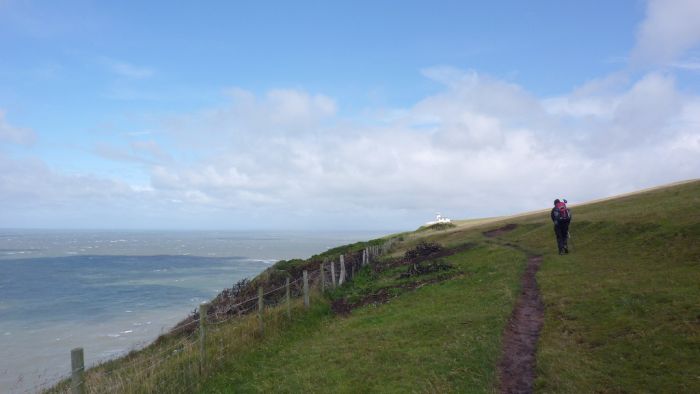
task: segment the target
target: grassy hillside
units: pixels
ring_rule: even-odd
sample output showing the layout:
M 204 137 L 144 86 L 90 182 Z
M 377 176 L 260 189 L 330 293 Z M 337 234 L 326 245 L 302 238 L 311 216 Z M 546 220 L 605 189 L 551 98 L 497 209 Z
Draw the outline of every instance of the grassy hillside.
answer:
M 511 217 L 456 222 L 456 227 L 420 230 L 369 242 L 378 245 L 392 238 L 392 249 L 371 266 L 360 269 L 352 281 L 339 288 L 313 297 L 311 310 L 305 313 L 297 301 L 290 321 L 276 307 L 267 311 L 265 337 L 257 336 L 255 315 L 220 324 L 208 340 L 208 359 L 215 360 L 203 375 L 194 382 L 177 364 L 178 357 L 197 363 L 196 331 L 189 331 L 193 338 L 170 363 L 158 364 L 155 375 L 142 378 L 151 386 L 135 384 L 124 390 L 149 392 L 157 388 L 218 392 L 495 392 L 497 387 L 496 365 L 500 356 L 501 337 L 519 292 L 519 279 L 529 255 L 543 255 L 543 262 L 537 277 L 546 310 L 537 355 L 537 392 L 700 392 L 700 181 L 696 181 L 572 208 L 572 254 L 559 257 L 548 211 Z M 253 282 L 274 284 L 305 269 L 317 269 L 321 261 L 344 254 L 350 260 L 368 243 L 360 243 L 335 249 L 307 260 L 282 261 Z M 125 360 L 101 367 L 118 369 L 183 339 L 175 336 Z M 507 225 L 509 230 L 487 238 L 483 233 Z M 238 295 L 250 295 L 255 285 Z
M 231 357 L 224 371 L 209 381 L 204 392 L 354 392 L 381 391 L 387 392 L 436 391 L 489 391 L 495 384 L 494 366 L 499 356 L 500 335 L 517 293 L 517 281 L 522 267 L 520 254 L 511 250 L 489 246 L 481 246 L 443 259 L 457 270 L 456 276 L 443 282 L 404 292 L 383 305 L 371 304 L 355 310 L 348 316 L 333 316 L 326 299 L 322 312 L 308 318 L 285 335 L 269 341 L 259 348 L 254 348 Z M 355 294 L 375 294 L 382 288 L 396 288 L 395 274 L 388 274 L 374 277 L 371 286 L 348 286 L 332 296 L 337 299 Z
M 540 220 L 532 219 L 522 222 L 533 229 L 509 234 L 506 238 L 531 250 L 549 250 L 538 277 L 546 307 L 545 322 L 539 346 L 537 386 L 541 392 L 700 392 L 700 181 L 578 208 L 572 228 L 574 243 L 573 254 L 562 257 L 555 255 L 550 226 L 539 227 Z
M 424 231 L 404 235 L 402 245 L 393 252 L 395 257 L 425 238 L 450 247 L 470 241 L 478 246 L 450 258 L 466 274 L 401 295 L 384 306 L 365 306 L 344 317 L 320 317 L 317 328 L 300 337 L 281 339 L 263 351 L 253 350 L 251 354 L 234 359 L 227 370 L 210 381 L 206 391 L 219 392 L 232 389 L 254 392 L 271 390 L 346 391 L 420 391 L 491 392 L 495 386 L 495 369 L 501 333 L 516 294 L 517 280 L 528 252 L 545 256 L 538 278 L 546 306 L 545 321 L 538 351 L 538 392 L 700 392 L 700 181 L 573 208 L 575 217 L 572 227 L 572 254 L 559 257 L 547 212 L 503 220 L 463 222 L 456 228 L 431 233 Z M 491 240 L 483 237 L 482 232 L 508 223 L 518 224 L 515 229 Z M 395 280 L 397 271 L 373 277 L 372 284 Z M 344 291 L 351 295 L 364 285 L 355 283 Z

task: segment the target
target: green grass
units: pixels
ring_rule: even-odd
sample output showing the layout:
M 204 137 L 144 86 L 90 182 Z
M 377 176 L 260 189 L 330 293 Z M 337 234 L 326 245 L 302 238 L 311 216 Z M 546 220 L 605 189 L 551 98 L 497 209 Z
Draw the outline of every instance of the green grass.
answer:
M 417 231 L 416 229 L 417 232 L 430 231 L 442 231 L 454 228 L 458 227 L 456 226 L 458 225 L 448 222 L 446 223 L 438 223 L 427 226 L 421 226 Z
M 538 350 L 537 392 L 700 392 L 700 182 L 664 189 L 574 209 L 575 217 L 571 227 L 574 243 L 572 255 L 557 256 L 551 225 L 545 219 L 525 220 L 528 226 L 504 237 L 529 249 L 547 252 L 538 279 L 546 307 L 545 322 Z
M 517 294 L 518 280 L 523 268 L 523 255 L 516 251 L 494 247 L 482 247 L 444 259 L 464 272 L 460 276 L 406 293 L 386 304 L 364 306 L 346 317 L 336 317 L 322 313 L 310 314 L 304 324 L 295 325 L 285 335 L 266 342 L 261 347 L 234 355 L 222 373 L 207 382 L 204 392 L 491 392 L 496 383 L 495 366 L 499 353 L 501 333 Z
M 305 310 L 300 299 L 292 299 L 290 306 L 292 319 L 288 319 L 286 304 L 266 308 L 263 313 L 264 327 L 264 337 L 260 335 L 258 317 L 255 313 L 216 324 L 207 324 L 204 359 L 202 359 L 201 344 L 198 330 L 190 335 L 172 335 L 162 336 L 154 343 L 144 349 L 132 352 L 127 356 L 106 362 L 86 370 L 84 387 L 87 393 L 117 392 L 122 393 L 153 393 L 198 392 L 209 377 L 222 371 L 231 355 L 260 350 L 268 342 L 287 335 L 291 327 L 310 327 L 308 322 L 319 313 L 327 316 L 328 308 L 318 292 L 311 292 L 314 307 L 310 312 Z M 65 379 L 44 392 L 48 393 L 70 393 L 70 379 Z
M 283 316 L 284 309 L 274 308 L 266 312 L 265 337 L 258 336 L 255 315 L 218 326 L 208 334 L 207 359 L 211 361 L 203 375 L 191 371 L 199 362 L 195 337 L 184 350 L 147 372 L 128 368 L 129 363 L 146 362 L 179 339 L 173 337 L 126 358 L 87 371 L 90 392 L 98 392 L 116 381 L 107 371 L 127 371 L 115 379 L 124 392 L 193 391 L 216 393 L 245 392 L 495 392 L 497 385 L 496 366 L 500 353 L 501 336 L 519 291 L 519 281 L 528 253 L 544 256 L 537 278 L 545 305 L 545 320 L 538 347 L 536 392 L 568 393 L 700 392 L 700 181 L 689 183 L 573 208 L 571 255 L 558 256 L 552 226 L 546 211 L 516 217 L 458 221 L 455 227 L 438 231 L 420 231 L 391 236 L 394 243 L 389 257 L 398 257 L 421 241 L 434 241 L 450 248 L 470 243 L 475 247 L 442 259 L 453 268 L 419 277 L 400 278 L 407 266 L 390 268 L 377 272 L 365 268 L 346 286 L 312 298 L 312 309 L 306 312 L 296 299 L 291 322 Z M 363 306 L 342 317 L 331 312 L 331 301 L 342 299 L 354 302 L 386 290 L 392 298 L 385 304 Z M 276 269 L 300 270 L 311 262 L 359 250 L 369 244 L 380 245 L 386 238 L 336 248 L 307 260 L 282 261 Z M 513 222 L 517 228 L 494 239 L 485 238 L 482 233 Z M 54 391 L 66 390 L 65 382 Z M 431 279 L 439 283 L 422 284 Z

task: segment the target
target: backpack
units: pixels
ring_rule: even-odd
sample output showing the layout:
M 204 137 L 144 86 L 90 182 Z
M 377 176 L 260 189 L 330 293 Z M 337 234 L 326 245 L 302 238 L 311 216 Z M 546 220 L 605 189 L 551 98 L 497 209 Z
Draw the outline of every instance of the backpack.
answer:
M 568 209 L 565 203 L 563 202 L 559 202 L 561 203 L 556 204 L 555 208 L 556 208 L 558 215 L 558 220 L 562 221 L 565 220 L 569 220 L 570 218 Z

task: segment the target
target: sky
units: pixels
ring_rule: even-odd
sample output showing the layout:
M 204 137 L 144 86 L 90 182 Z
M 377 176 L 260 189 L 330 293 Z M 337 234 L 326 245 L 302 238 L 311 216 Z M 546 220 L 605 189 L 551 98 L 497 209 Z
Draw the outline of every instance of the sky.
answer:
M 168 2 L 34 1 L 0 0 L 0 228 L 380 230 L 412 229 L 440 214 L 456 219 L 503 215 L 550 207 L 553 198 L 567 198 L 572 204 L 700 176 L 700 4 L 697 0 L 603 1 L 348 1 Z

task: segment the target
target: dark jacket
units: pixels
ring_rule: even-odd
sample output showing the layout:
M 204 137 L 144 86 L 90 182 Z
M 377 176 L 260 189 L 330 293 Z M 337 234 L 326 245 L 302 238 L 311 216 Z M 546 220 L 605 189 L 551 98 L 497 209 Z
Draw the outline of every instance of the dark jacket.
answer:
M 565 221 L 570 222 L 572 218 L 572 213 L 568 208 L 567 206 L 566 210 L 568 214 L 568 219 L 560 219 L 560 214 L 559 210 L 556 207 L 552 208 L 552 209 L 550 214 L 551 218 L 555 225 L 561 221 Z

